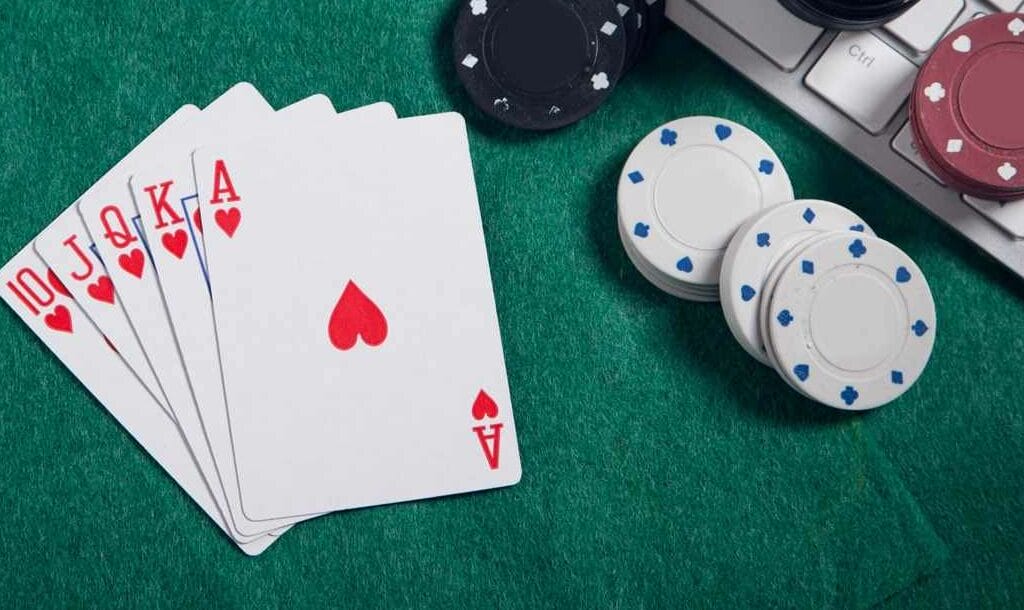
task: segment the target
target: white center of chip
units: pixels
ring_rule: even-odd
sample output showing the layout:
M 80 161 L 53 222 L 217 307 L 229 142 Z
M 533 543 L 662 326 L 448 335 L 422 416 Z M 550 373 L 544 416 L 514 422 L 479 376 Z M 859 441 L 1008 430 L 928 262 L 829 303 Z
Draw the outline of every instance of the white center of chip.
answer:
M 654 198 L 656 214 L 667 233 L 684 245 L 703 250 L 718 250 L 725 249 L 736 230 L 743 222 L 762 207 L 762 193 L 756 176 L 740 157 L 725 149 L 713 146 L 692 146 L 680 150 L 666 161 L 656 183 Z
M 838 274 L 819 284 L 811 305 L 809 320 L 811 339 L 820 354 L 836 369 L 847 372 L 862 372 L 874 369 L 891 358 L 900 350 L 907 318 L 900 308 L 900 296 L 894 292 L 890 282 L 875 270 L 859 267 L 852 271 Z

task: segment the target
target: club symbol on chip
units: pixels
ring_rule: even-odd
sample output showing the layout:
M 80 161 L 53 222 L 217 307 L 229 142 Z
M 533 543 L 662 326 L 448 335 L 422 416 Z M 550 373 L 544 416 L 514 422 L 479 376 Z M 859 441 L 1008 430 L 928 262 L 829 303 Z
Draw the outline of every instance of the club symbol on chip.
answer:
M 946 97 L 946 91 L 942 84 L 938 82 L 934 82 L 924 89 L 925 96 L 932 102 L 937 103 Z
M 503 97 L 494 100 L 493 105 L 495 108 L 503 112 L 508 112 L 511 108 L 509 100 L 507 97 Z
M 473 16 L 478 16 L 483 15 L 487 13 L 488 7 L 487 0 L 471 0 L 470 5 Z
M 660 141 L 662 145 L 668 146 L 672 146 L 676 145 L 678 136 L 677 132 L 668 128 L 666 128 L 661 131 Z
M 643 238 L 647 238 L 649 235 L 650 227 L 651 226 L 643 223 L 637 223 L 634 228 L 634 234 L 638 237 Z
M 780 311 L 777 317 L 778 322 L 784 327 L 788 327 L 795 319 L 791 313 L 788 309 Z
M 852 242 L 848 248 L 851 254 L 855 258 L 860 258 L 867 253 L 867 249 L 862 240 L 857 239 Z
M 758 169 L 759 172 L 765 175 L 772 175 L 774 171 L 775 165 L 772 161 L 765 159 L 760 161 Z
M 856 401 L 859 397 L 859 393 L 851 386 L 847 386 L 840 395 L 840 398 L 844 401 L 847 406 L 852 406 Z
M 606 72 L 601 72 L 592 76 L 591 79 L 594 90 L 602 90 L 610 88 L 610 82 Z
M 758 247 L 762 248 L 771 246 L 770 239 L 770 234 L 766 232 L 762 232 L 757 234 L 756 239 L 756 243 Z

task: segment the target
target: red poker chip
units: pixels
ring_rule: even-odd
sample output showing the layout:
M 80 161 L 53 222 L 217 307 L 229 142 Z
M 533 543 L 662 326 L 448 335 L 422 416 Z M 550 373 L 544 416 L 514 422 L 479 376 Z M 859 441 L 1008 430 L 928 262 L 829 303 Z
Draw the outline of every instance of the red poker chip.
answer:
M 1018 196 L 1010 195 L 1005 191 L 994 190 L 969 180 L 962 176 L 951 173 L 944 164 L 939 161 L 928 148 L 923 146 L 919 143 L 915 143 L 918 153 L 926 165 L 937 178 L 941 182 L 955 191 L 972 195 L 983 199 L 997 201 L 1006 201 L 1021 198 Z M 913 129 L 918 129 L 914 123 L 915 115 L 914 104 L 912 98 L 909 110 Z
M 1024 50 L 1024 14 L 996 14 L 971 21 L 944 38 L 918 74 L 911 100 L 912 127 L 917 145 L 927 164 L 950 186 L 968 194 L 995 199 L 1017 198 L 1024 194 Z

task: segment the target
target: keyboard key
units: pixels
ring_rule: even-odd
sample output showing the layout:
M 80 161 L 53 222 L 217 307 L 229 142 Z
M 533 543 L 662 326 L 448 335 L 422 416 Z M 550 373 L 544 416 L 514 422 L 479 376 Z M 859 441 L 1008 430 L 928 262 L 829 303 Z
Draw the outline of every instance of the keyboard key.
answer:
M 806 77 L 806 85 L 872 134 L 881 133 L 911 93 L 917 69 L 914 64 L 870 32 L 841 32 Z
M 923 53 L 934 47 L 964 9 L 965 5 L 964 0 L 921 0 L 921 2 L 913 7 L 903 15 L 885 26 L 886 30 L 895 37 L 919 53 Z
M 788 72 L 797 67 L 823 32 L 822 28 L 807 23 L 796 18 L 777 2 L 765 0 L 693 0 L 699 7 L 738 36 L 742 38 L 782 69 Z
M 937 182 L 943 183 L 928 167 L 920 155 L 913 138 L 912 128 L 908 120 L 892 142 L 893 149 L 899 154 Z
M 1020 8 L 1022 4 L 1021 0 L 988 0 L 988 3 L 1000 11 L 1007 12 L 1012 12 Z
M 1024 239 L 1024 200 L 1002 203 L 985 200 L 969 196 L 963 196 L 964 201 L 991 221 L 1018 240 Z

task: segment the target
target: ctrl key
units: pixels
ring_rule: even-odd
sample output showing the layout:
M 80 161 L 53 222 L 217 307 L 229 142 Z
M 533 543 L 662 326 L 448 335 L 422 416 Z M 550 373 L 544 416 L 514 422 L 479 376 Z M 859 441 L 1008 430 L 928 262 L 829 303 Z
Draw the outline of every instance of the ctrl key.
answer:
M 872 134 L 881 134 L 911 93 L 918 67 L 871 32 L 841 32 L 808 74 L 805 80 L 807 86 Z

